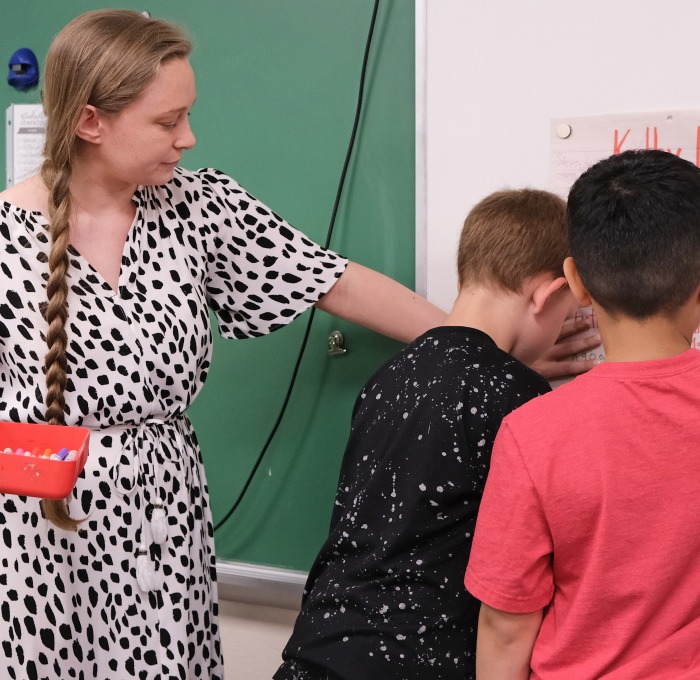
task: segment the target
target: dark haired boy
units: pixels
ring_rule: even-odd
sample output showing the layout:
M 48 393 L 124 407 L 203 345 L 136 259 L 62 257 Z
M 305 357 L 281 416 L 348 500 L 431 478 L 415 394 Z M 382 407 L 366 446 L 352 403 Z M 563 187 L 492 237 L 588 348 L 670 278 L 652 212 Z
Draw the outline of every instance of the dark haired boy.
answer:
M 469 213 L 462 230 L 458 259 L 460 290 L 446 325 L 425 333 L 381 368 L 366 384 L 355 405 L 351 432 L 342 466 L 330 534 L 311 570 L 300 615 L 283 655 L 285 661 L 274 677 L 278 680 L 437 680 L 474 678 L 476 631 L 479 603 L 464 590 L 463 577 L 494 438 L 503 416 L 528 400 L 549 390 L 547 381 L 527 367 L 552 346 L 567 315 L 577 307 L 563 277 L 562 263 L 568 254 L 564 201 L 550 193 L 528 189 L 499 192 L 484 199 Z
M 569 194 L 568 215 L 571 256 L 564 264 L 570 287 L 582 305 L 593 304 L 606 354 L 605 362 L 558 390 L 534 400 L 505 418 L 497 437 L 465 582 L 470 592 L 482 601 L 477 648 L 478 680 L 506 679 L 690 680 L 700 678 L 700 354 L 689 347 L 693 333 L 700 323 L 700 171 L 691 163 L 663 151 L 630 151 L 595 164 L 576 181 Z

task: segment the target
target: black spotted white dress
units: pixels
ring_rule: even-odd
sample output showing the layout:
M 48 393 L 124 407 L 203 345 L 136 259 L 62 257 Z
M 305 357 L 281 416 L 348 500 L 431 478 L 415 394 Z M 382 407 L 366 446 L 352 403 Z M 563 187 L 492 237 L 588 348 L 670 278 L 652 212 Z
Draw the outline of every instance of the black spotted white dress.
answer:
M 214 310 L 223 337 L 242 338 L 269 333 L 292 320 L 326 293 L 345 269 L 345 259 L 316 245 L 243 190 L 234 180 L 215 170 L 186 171 L 178 168 L 172 181 L 163 187 L 139 187 L 133 199 L 138 209 L 124 248 L 118 290 L 113 290 L 75 249 L 70 251 L 69 284 L 67 422 L 91 428 L 90 455 L 69 504 L 72 516 L 87 518 L 77 533 L 58 530 L 41 517 L 38 499 L 0 494 L 0 679 L 23 680 L 69 678 L 115 680 L 223 679 L 212 524 L 201 453 L 185 411 L 201 388 L 209 368 L 212 344 L 209 310 Z M 0 204 L 0 421 L 43 422 L 45 323 L 42 317 L 49 245 L 46 219 L 6 203 Z

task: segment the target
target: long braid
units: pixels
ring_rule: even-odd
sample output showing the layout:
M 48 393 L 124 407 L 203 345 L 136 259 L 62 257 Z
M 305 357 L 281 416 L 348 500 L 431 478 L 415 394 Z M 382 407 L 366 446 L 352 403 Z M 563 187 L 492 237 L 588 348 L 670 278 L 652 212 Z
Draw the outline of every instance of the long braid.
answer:
M 51 425 L 65 425 L 65 398 L 64 393 L 67 381 L 67 335 L 65 327 L 68 311 L 68 287 L 66 277 L 69 263 L 67 250 L 69 243 L 69 218 L 71 210 L 71 200 L 69 188 L 70 166 L 67 162 L 63 169 L 54 170 L 53 163 L 47 160 L 42 167 L 42 178 L 49 189 L 49 208 L 51 243 L 49 258 L 49 276 L 46 289 L 48 302 L 45 315 L 48 326 L 46 339 L 48 350 L 45 357 L 46 403 L 46 420 Z M 45 517 L 62 529 L 77 530 L 78 522 L 69 515 L 66 500 L 42 500 L 42 507 Z

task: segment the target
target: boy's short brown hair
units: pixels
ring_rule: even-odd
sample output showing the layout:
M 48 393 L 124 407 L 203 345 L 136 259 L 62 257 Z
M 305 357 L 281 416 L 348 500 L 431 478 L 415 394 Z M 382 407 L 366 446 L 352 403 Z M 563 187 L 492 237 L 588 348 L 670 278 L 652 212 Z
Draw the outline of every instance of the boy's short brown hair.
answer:
M 569 254 L 566 224 L 566 204 L 564 200 L 551 192 L 527 188 L 526 189 L 497 191 L 489 195 L 476 204 L 467 217 L 460 236 L 457 265 L 460 285 L 491 283 L 517 293 L 528 278 L 547 271 L 563 276 L 563 261 Z

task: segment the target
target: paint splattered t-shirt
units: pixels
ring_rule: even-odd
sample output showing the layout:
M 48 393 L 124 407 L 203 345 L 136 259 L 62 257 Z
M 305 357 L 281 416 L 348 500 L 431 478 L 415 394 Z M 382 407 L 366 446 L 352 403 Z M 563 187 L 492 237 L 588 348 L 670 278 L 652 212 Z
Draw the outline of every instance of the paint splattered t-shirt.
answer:
M 478 509 L 488 470 L 492 445 L 503 416 L 551 388 L 545 379 L 497 347 L 489 336 L 473 328 L 445 326 L 428 331 L 388 362 L 370 379 L 355 402 L 352 429 L 342 465 L 330 533 L 310 571 L 300 615 L 283 655 L 285 661 L 275 676 L 275 680 L 336 680 L 473 679 L 478 603 L 464 588 L 463 581 Z

